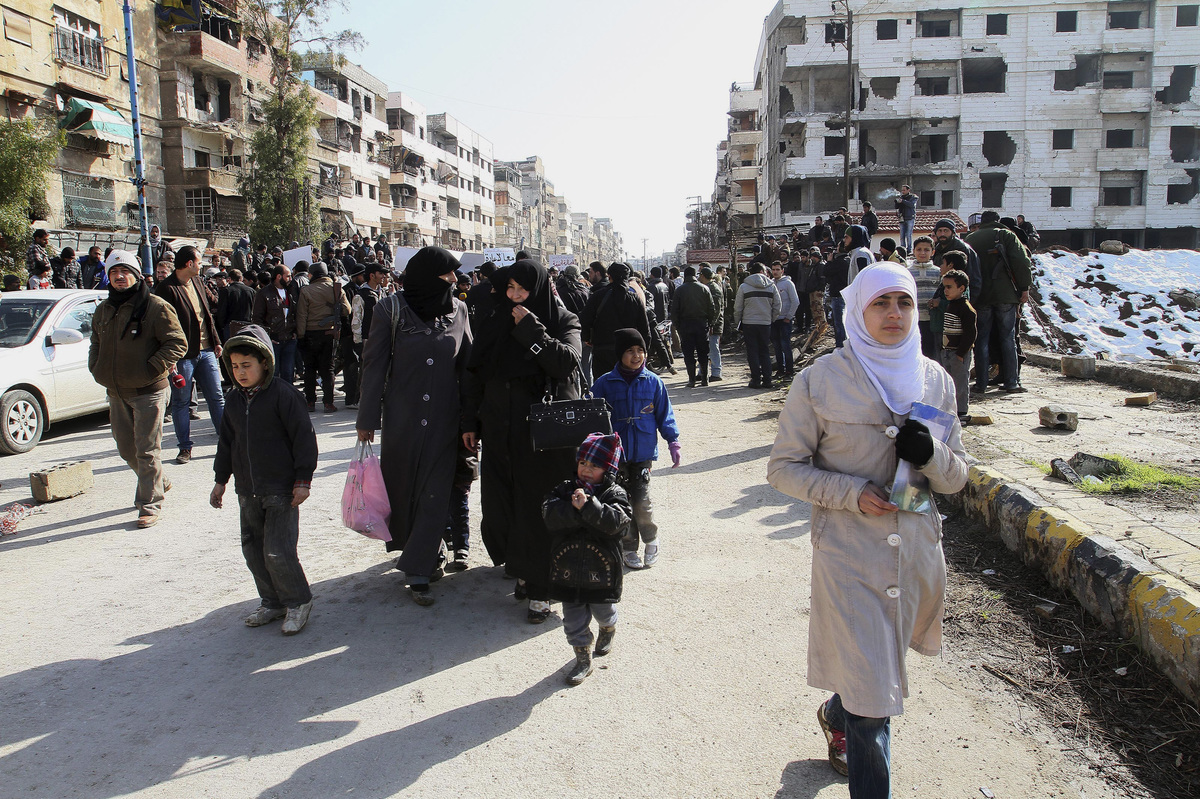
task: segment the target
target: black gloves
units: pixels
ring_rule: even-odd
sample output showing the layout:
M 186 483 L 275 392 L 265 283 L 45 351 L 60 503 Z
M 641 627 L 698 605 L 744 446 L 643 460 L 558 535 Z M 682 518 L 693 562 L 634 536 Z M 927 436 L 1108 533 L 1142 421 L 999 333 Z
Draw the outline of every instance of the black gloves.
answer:
M 908 461 L 919 468 L 924 466 L 932 459 L 934 452 L 934 443 L 928 428 L 917 420 L 909 419 L 903 425 L 895 439 L 895 448 L 898 458 Z

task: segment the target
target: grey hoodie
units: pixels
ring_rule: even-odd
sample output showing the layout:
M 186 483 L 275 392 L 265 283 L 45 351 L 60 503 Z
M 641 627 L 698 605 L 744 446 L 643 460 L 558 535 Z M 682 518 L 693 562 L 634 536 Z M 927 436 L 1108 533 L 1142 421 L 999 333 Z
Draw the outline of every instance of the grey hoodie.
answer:
M 734 313 L 734 327 L 744 324 L 751 325 L 770 325 L 780 316 L 782 309 L 782 301 L 775 285 L 772 280 L 762 273 L 748 275 L 739 287 L 735 300 Z

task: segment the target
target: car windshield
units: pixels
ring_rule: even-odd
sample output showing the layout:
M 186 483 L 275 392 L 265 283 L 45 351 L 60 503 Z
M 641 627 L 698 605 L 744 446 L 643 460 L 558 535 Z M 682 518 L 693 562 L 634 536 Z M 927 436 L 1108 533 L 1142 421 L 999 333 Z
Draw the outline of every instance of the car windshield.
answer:
M 0 298 L 0 347 L 11 348 L 23 346 L 31 341 L 54 304 L 54 299 L 44 298 L 6 297 Z

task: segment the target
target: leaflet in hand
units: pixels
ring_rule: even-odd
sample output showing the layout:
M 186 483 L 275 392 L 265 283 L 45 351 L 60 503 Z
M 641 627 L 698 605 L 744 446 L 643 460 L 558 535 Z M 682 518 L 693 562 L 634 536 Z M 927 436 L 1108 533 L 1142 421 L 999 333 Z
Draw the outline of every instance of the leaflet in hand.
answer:
M 889 500 L 898 506 L 901 511 L 920 513 L 928 513 L 934 510 L 932 495 L 927 477 L 908 461 L 901 459 L 898 464 Z M 933 438 L 944 442 L 948 440 L 956 419 L 955 415 L 922 403 L 913 403 L 909 418 L 920 422 L 926 426 Z

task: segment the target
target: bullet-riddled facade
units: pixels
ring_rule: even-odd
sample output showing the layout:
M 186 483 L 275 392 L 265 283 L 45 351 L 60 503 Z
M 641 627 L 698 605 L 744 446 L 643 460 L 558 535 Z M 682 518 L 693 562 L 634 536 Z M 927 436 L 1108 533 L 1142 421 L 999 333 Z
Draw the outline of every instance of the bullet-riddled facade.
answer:
M 889 191 L 908 183 L 926 209 L 953 210 L 963 215 L 989 208 L 1025 216 L 1037 225 L 1045 241 L 1085 247 L 1111 237 L 1146 246 L 1196 246 L 1200 199 L 1200 90 L 1195 85 L 1200 36 L 1194 3 L 1128 1 L 1051 4 L 983 2 L 968 8 L 946 0 L 878 4 L 851 1 L 853 62 L 848 73 L 845 19 L 826 2 L 783 0 L 767 18 L 756 67 L 763 122 L 763 212 L 767 226 L 800 222 L 842 205 L 843 127 L 848 94 L 853 91 L 850 145 L 852 198 L 886 207 Z

